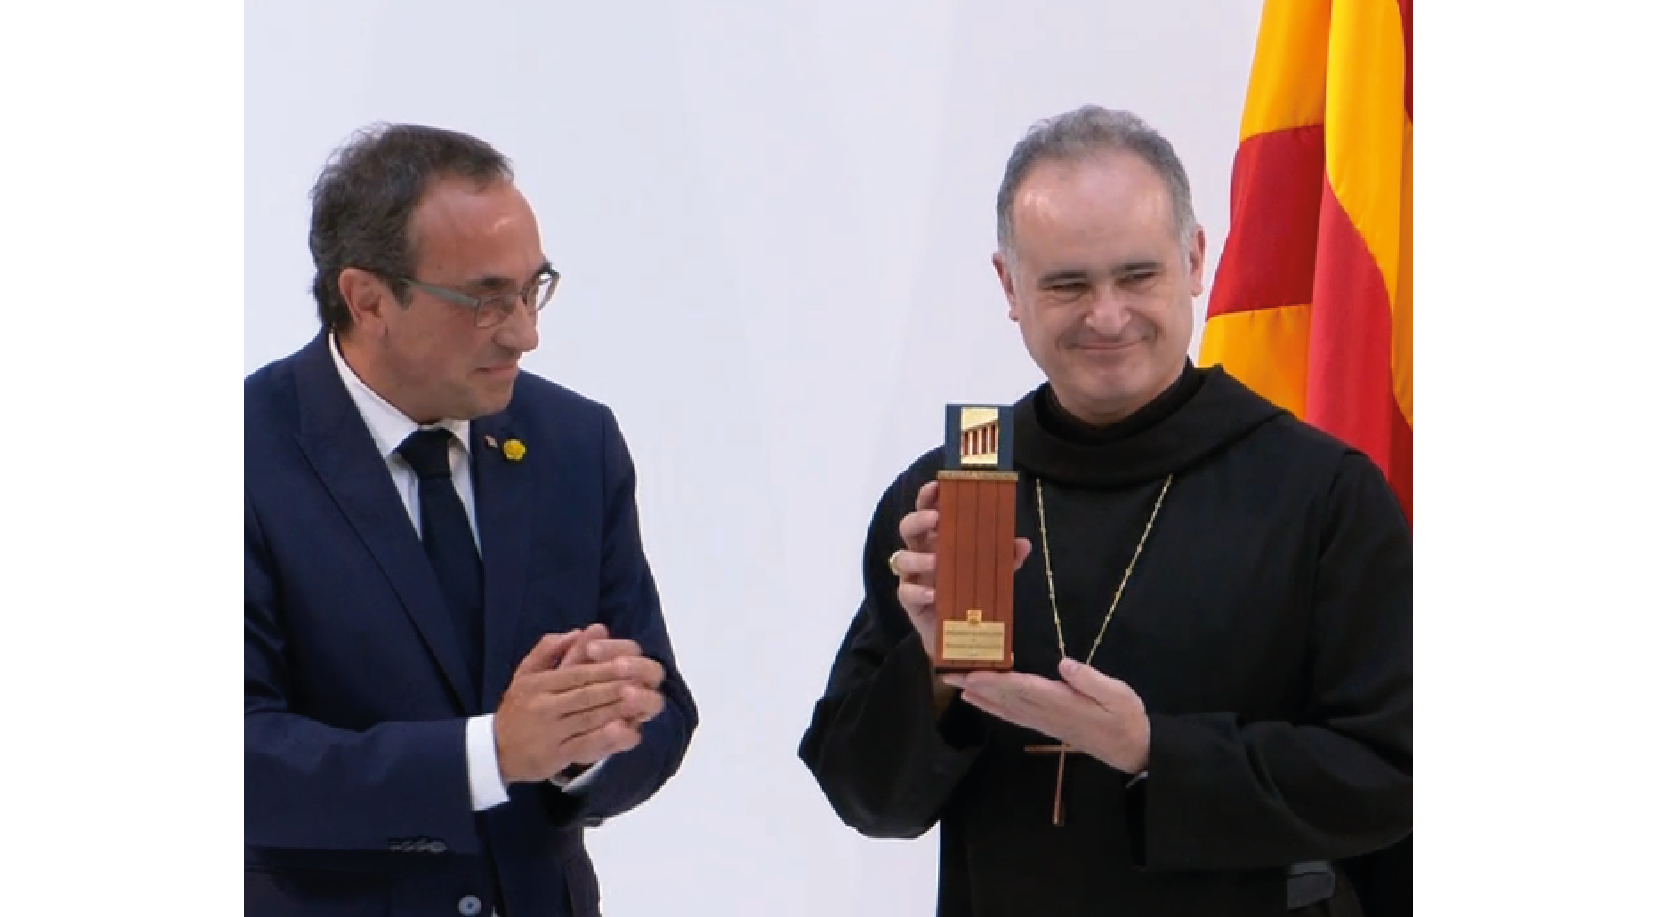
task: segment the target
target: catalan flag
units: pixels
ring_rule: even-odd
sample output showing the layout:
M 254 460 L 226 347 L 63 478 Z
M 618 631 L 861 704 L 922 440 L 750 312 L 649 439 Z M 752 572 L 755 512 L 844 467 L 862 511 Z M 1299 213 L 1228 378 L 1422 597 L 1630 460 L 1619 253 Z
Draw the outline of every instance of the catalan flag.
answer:
M 1369 455 L 1382 468 L 1408 514 L 1412 514 L 1413 422 L 1412 323 L 1412 0 L 1265 0 L 1232 175 L 1231 227 L 1216 270 L 1199 357 L 1201 365 L 1220 364 L 1255 391 Z

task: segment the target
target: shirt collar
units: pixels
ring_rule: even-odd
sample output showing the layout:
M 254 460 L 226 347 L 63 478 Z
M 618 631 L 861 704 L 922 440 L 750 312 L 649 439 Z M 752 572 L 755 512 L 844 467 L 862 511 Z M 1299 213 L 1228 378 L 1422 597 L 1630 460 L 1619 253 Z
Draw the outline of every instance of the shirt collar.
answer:
M 388 459 L 409 435 L 417 430 L 444 427 L 453 433 L 463 449 L 469 452 L 469 420 L 444 420 L 434 424 L 423 425 L 416 423 L 370 388 L 343 359 L 335 335 L 329 334 L 331 356 L 351 398 L 365 422 L 383 459 Z

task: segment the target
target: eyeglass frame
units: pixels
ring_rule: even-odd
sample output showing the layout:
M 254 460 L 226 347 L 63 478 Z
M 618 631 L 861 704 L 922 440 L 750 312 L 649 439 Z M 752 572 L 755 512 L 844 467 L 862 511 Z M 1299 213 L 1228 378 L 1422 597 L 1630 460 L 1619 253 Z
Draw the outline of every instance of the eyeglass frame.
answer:
M 406 277 L 395 278 L 397 282 L 453 304 L 472 310 L 474 317 L 474 326 L 481 329 L 496 327 L 510 319 L 521 303 L 526 304 L 533 318 L 543 310 L 555 294 L 562 274 L 549 263 L 542 265 L 529 285 L 515 293 L 494 293 L 479 297 Z M 510 301 L 510 307 L 498 313 L 502 316 L 499 320 L 487 325 L 483 324 L 484 306 L 502 299 Z M 547 287 L 539 302 L 531 304 L 528 299 L 532 293 L 543 281 L 547 282 Z

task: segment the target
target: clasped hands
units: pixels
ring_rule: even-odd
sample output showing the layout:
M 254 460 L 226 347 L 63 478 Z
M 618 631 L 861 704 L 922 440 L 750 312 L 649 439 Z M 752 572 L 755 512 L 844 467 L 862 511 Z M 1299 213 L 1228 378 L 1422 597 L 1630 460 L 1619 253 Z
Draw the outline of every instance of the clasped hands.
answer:
M 964 675 L 947 675 L 937 679 L 946 689 L 958 689 L 962 700 L 1002 720 L 1039 732 L 1089 755 L 1124 773 L 1136 774 L 1146 769 L 1149 753 L 1149 721 L 1141 698 L 1129 685 L 1069 657 L 1061 661 L 1058 680 L 1020 672 L 975 672 Z M 893 555 L 891 563 L 900 580 L 897 593 L 930 658 L 936 660 L 937 616 L 934 606 L 938 484 L 932 481 L 920 489 L 915 509 L 902 519 L 898 529 L 906 547 Z M 1018 538 L 1015 551 L 1015 570 L 1029 558 L 1032 546 L 1028 539 Z
M 642 725 L 659 714 L 665 705 L 659 689 L 665 673 L 661 664 L 643 655 L 636 641 L 610 638 L 602 623 L 579 630 L 543 636 L 519 664 L 494 716 L 494 728 L 497 756 L 503 780 L 508 784 L 545 781 L 576 767 L 590 766 L 608 756 L 630 750 L 639 744 Z

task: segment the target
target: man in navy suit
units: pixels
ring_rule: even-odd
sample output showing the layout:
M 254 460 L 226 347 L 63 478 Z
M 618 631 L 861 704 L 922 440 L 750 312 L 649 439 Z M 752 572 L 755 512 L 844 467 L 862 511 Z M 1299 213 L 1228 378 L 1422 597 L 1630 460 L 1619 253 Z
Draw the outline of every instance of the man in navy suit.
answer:
M 698 720 L 694 702 L 677 668 L 641 539 L 630 454 L 609 408 L 518 369 L 519 358 L 537 345 L 537 317 L 559 279 L 543 251 L 535 218 L 503 156 L 476 138 L 423 126 L 392 126 L 365 131 L 336 153 L 314 188 L 311 246 L 322 331 L 304 349 L 257 371 L 245 381 L 245 902 L 249 917 L 295 914 L 542 917 L 598 914 L 599 892 L 582 832 L 651 798 L 678 769 Z

